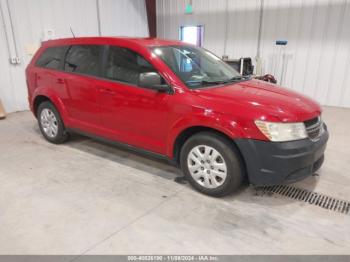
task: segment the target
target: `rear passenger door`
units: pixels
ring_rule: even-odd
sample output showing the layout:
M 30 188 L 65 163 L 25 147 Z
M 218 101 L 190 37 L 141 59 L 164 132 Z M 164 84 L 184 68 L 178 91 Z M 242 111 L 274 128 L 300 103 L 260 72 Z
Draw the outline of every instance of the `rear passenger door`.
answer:
M 28 78 L 30 79 L 34 79 L 30 86 L 45 88 L 49 88 L 51 93 L 55 94 L 56 96 L 60 98 L 65 96 L 65 89 L 56 86 L 56 80 L 63 64 L 64 57 L 67 47 L 65 46 L 60 46 L 56 47 L 49 47 L 43 51 L 38 60 L 36 61 L 34 69 L 29 72 L 33 75 Z
M 101 75 L 101 56 L 104 47 L 101 45 L 71 45 L 66 52 L 63 68 L 63 72 L 56 77 L 55 81 L 56 85 L 66 89 L 66 96 L 62 98 L 71 119 L 73 123 L 73 127 L 82 129 L 85 131 L 96 133 L 99 128 L 100 123 L 100 115 L 98 97 L 99 92 L 96 85 L 97 77 Z
M 165 142 L 167 134 L 167 123 L 166 119 L 168 108 L 168 100 L 171 95 L 146 88 L 142 88 L 138 86 L 139 74 L 145 72 L 156 72 L 157 70 L 145 59 L 139 54 L 127 48 L 115 46 L 109 46 L 105 59 L 104 72 L 104 78 L 107 80 L 99 83 L 101 116 L 102 125 L 107 131 L 109 138 L 165 155 Z

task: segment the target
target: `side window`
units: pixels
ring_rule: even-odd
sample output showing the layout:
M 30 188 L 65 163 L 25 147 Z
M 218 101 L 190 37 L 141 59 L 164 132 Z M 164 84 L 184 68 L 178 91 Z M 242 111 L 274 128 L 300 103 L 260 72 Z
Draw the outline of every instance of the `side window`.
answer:
M 99 74 L 99 66 L 101 46 L 95 45 L 74 45 L 69 48 L 64 63 L 64 71 L 85 74 L 89 75 L 98 76 Z
M 36 62 L 36 66 L 41 67 L 53 69 L 60 69 L 61 63 L 62 60 L 66 49 L 66 47 L 50 47 L 45 50 Z
M 108 56 L 106 70 L 106 77 L 109 79 L 133 84 L 138 85 L 139 73 L 150 72 L 156 72 L 153 66 L 148 62 L 141 56 L 135 52 L 126 48 L 123 48 L 114 46 L 110 46 Z

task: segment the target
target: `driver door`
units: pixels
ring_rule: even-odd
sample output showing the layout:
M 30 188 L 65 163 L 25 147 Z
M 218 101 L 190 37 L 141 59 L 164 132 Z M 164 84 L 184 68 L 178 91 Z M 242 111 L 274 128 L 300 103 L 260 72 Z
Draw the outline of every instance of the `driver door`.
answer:
M 158 153 L 165 154 L 165 149 L 167 130 L 167 126 L 168 102 L 171 95 L 146 88 L 142 88 L 138 86 L 139 74 L 145 72 L 156 72 L 155 68 L 139 54 L 127 48 L 109 45 L 105 68 L 105 81 L 100 81 L 98 86 L 102 125 L 109 137 L 109 138 L 134 146 Z

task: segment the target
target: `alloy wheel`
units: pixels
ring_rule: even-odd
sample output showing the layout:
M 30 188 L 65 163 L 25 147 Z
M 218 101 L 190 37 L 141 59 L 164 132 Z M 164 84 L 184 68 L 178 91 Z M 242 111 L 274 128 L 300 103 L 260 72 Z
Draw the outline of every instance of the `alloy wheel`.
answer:
M 42 110 L 40 116 L 40 122 L 43 130 L 48 137 L 53 138 L 57 136 L 58 130 L 58 122 L 55 115 L 50 109 L 46 108 Z

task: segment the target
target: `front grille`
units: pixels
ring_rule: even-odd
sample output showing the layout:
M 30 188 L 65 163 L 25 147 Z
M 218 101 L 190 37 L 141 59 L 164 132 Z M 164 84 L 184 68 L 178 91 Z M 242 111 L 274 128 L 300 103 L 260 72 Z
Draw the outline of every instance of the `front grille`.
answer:
M 307 127 L 312 126 L 316 124 L 320 121 L 320 117 L 317 117 L 313 118 L 309 120 L 304 121 L 305 126 Z
M 323 129 L 322 124 L 323 126 L 323 123 L 319 115 L 318 117 L 308 120 L 304 121 L 304 122 L 308 136 L 311 139 L 317 139 L 321 134 Z

